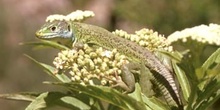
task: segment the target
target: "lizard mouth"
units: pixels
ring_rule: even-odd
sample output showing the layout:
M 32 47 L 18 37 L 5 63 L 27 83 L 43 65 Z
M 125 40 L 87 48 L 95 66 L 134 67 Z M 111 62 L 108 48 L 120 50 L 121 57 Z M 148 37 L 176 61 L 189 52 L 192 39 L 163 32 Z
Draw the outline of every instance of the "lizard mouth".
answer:
M 69 47 L 73 46 L 72 45 L 71 41 L 72 42 L 71 38 L 72 40 L 71 36 L 72 38 L 72 32 L 62 33 L 44 33 L 39 31 L 38 30 L 35 34 L 38 39 L 47 40 L 53 41 L 58 43 L 61 44 L 65 45 L 65 44 Z
M 36 32 L 35 34 L 37 38 L 42 39 L 50 39 L 54 38 L 59 37 L 59 35 L 58 37 L 56 33 L 48 33 Z
M 52 39 L 57 38 L 70 39 L 72 36 L 72 32 L 68 32 L 58 33 L 43 33 L 39 31 L 38 30 L 35 34 L 37 38 L 42 39 Z

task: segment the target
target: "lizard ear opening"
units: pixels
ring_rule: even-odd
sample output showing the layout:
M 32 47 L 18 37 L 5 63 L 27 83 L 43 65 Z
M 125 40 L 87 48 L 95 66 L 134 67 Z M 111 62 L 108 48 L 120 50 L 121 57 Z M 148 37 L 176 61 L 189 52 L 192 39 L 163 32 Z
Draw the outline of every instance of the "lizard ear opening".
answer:
M 67 26 L 69 32 L 70 30 L 71 32 L 70 25 Z

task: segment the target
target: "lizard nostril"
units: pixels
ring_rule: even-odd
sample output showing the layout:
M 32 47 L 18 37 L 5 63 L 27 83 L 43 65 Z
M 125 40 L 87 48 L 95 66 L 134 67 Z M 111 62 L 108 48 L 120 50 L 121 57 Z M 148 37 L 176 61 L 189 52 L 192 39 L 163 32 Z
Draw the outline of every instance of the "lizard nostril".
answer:
M 41 31 L 40 33 L 39 31 L 35 33 L 36 37 L 40 37 L 41 35 Z

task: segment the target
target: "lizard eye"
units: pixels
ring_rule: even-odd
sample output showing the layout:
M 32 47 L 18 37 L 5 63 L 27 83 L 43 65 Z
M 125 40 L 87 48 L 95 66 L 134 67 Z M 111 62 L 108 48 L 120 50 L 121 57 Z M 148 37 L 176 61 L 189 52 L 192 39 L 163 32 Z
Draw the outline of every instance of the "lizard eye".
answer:
M 51 31 L 55 31 L 56 29 L 56 27 L 54 25 L 52 28 L 51 26 Z

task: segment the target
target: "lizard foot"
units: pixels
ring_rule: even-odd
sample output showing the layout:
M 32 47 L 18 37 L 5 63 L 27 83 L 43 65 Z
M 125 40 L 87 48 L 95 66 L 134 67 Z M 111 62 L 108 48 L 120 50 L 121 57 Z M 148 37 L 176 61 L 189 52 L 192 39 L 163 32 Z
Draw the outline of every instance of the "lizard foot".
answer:
M 115 72 L 115 76 L 116 80 L 113 80 L 116 84 L 110 87 L 116 88 L 114 87 L 119 87 L 123 89 L 124 90 L 126 91 L 122 93 L 124 93 L 124 94 L 132 92 L 133 90 L 128 87 L 121 77 L 121 76 L 118 75 L 117 72 Z

